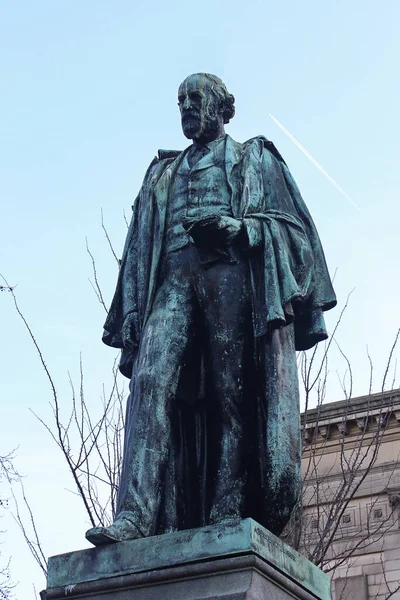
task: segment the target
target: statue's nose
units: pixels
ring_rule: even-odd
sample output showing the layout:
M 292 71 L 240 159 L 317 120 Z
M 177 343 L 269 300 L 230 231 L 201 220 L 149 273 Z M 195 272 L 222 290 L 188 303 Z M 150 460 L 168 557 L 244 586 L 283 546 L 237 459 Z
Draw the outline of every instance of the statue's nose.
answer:
M 189 97 L 186 97 L 184 100 L 183 104 L 182 106 L 183 110 L 187 110 L 187 109 L 191 108 L 191 101 Z

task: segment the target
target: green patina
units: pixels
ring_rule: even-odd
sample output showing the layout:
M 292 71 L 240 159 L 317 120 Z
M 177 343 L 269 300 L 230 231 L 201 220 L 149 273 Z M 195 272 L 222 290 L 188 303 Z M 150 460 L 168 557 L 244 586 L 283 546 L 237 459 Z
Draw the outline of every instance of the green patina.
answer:
M 193 74 L 179 87 L 178 98 L 184 135 L 194 142 L 184 152 L 161 151 L 150 165 L 133 209 L 133 215 L 126 241 L 116 291 L 105 326 L 103 341 L 122 350 L 120 369 L 132 381 L 127 410 L 124 457 L 116 520 L 110 528 L 95 528 L 86 535 L 94 544 L 110 543 L 250 517 L 279 535 L 299 499 L 301 484 L 300 464 L 301 450 L 296 350 L 308 349 L 327 336 L 322 312 L 335 306 L 336 302 L 319 237 L 310 215 L 285 162 L 271 142 L 260 136 L 240 144 L 225 134 L 225 125 L 234 115 L 234 99 L 220 79 L 208 74 Z
M 265 561 L 278 571 L 304 588 L 317 598 L 324 600 L 330 600 L 330 578 L 313 564 L 284 543 L 270 532 L 251 519 L 247 519 L 240 522 L 172 533 L 145 539 L 129 541 L 116 545 L 79 551 L 52 557 L 49 561 L 48 580 L 48 588 L 66 588 L 75 584 L 82 583 L 149 571 L 242 555 L 255 555 Z

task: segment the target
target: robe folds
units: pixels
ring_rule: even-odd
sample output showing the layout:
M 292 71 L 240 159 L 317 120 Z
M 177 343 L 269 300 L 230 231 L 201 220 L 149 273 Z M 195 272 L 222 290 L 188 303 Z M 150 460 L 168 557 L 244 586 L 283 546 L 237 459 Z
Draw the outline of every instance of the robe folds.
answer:
M 304 350 L 327 338 L 323 312 L 335 306 L 336 300 L 319 237 L 312 219 L 286 164 L 271 142 L 260 136 L 241 144 L 226 135 L 225 144 L 225 166 L 233 216 L 243 221 L 247 242 L 242 251 L 248 262 L 251 282 L 252 322 L 254 341 L 254 359 L 260 382 L 255 411 L 254 434 L 256 438 L 259 489 L 253 491 L 262 497 L 256 514 L 249 514 L 276 534 L 281 532 L 299 498 L 301 483 L 300 462 L 301 454 L 299 398 L 296 358 L 296 350 Z M 160 151 L 146 172 L 142 187 L 133 207 L 133 214 L 124 249 L 116 290 L 104 328 L 103 341 L 110 346 L 122 349 L 120 369 L 125 376 L 130 377 L 145 323 L 151 312 L 164 250 L 166 216 L 170 185 L 182 157 L 182 152 Z M 121 333 L 123 326 L 131 331 L 131 345 L 124 348 Z M 194 396 L 188 403 L 200 395 L 199 390 L 185 387 L 185 394 Z M 198 458 L 203 453 L 196 448 L 185 450 L 186 454 Z M 196 437 L 198 445 L 206 443 L 207 433 L 202 431 Z M 200 428 L 207 428 L 206 419 L 200 417 Z

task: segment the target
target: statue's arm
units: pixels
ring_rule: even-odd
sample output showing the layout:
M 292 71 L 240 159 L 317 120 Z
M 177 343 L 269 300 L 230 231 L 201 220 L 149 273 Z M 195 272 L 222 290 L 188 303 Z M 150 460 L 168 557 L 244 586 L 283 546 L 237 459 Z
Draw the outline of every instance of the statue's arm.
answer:
M 249 214 L 245 214 L 242 221 L 243 225 L 242 226 L 243 231 L 242 238 L 242 246 L 244 250 L 256 250 L 262 248 L 264 244 L 263 226 L 264 228 L 263 215 L 264 209 L 266 208 L 265 203 L 258 205 L 257 216 L 253 216 L 253 210 Z M 261 181 L 254 182 L 257 189 L 261 183 L 261 187 L 265 187 L 264 180 L 271 178 L 271 171 L 274 171 L 273 163 L 270 159 L 269 152 L 264 148 L 263 139 L 258 140 L 254 140 L 258 147 L 260 165 L 261 169 Z M 265 192 L 260 195 L 265 199 Z M 253 153 L 257 155 L 257 151 L 254 148 Z M 253 186 L 249 186 L 251 190 Z
M 148 280 L 146 273 L 149 268 L 149 258 L 153 241 L 153 224 L 151 206 L 152 190 L 155 182 L 160 176 L 168 163 L 172 161 L 176 152 L 170 152 L 171 156 L 161 158 L 155 157 L 147 169 L 141 188 L 132 208 L 133 212 L 124 248 L 116 291 L 111 309 L 115 316 L 113 328 L 115 332 L 114 342 L 118 343 L 121 348 L 134 349 L 139 345 L 140 331 L 139 305 L 143 305 L 146 292 L 143 282 Z M 167 151 L 160 151 L 161 155 Z
M 270 208 L 281 209 L 282 196 L 288 193 L 284 185 L 280 162 L 277 158 L 265 145 L 270 143 L 264 138 L 260 136 L 251 140 L 251 152 L 249 146 L 247 151 L 250 156 L 251 175 L 247 174 L 247 184 L 249 188 L 249 192 L 253 197 L 252 209 L 245 214 L 243 218 L 243 228 L 242 243 L 245 250 L 261 249 L 264 245 L 264 230 L 266 214 Z M 254 203 L 254 196 L 259 199 Z
M 284 162 L 273 153 L 264 145 L 265 139 L 259 137 L 257 150 L 253 149 L 253 154 L 260 153 L 253 163 L 252 176 L 248 182 L 250 190 L 252 190 L 253 198 L 252 207 L 244 216 L 243 221 L 244 237 L 247 249 L 256 249 L 264 246 L 265 240 L 264 230 L 265 226 L 271 219 L 279 221 L 285 227 L 293 227 L 303 229 L 303 221 L 298 211 L 290 190 L 287 186 L 284 171 L 289 172 Z M 258 166 L 258 178 L 256 175 L 257 171 L 254 165 Z
M 104 327 L 103 342 L 108 345 L 113 347 L 122 349 L 126 347 L 131 348 L 136 344 L 136 339 L 134 323 L 137 304 L 137 299 L 134 270 L 136 262 L 137 248 L 137 226 L 139 202 L 139 195 L 134 202 L 132 216 L 124 246 L 117 283 L 114 295 Z

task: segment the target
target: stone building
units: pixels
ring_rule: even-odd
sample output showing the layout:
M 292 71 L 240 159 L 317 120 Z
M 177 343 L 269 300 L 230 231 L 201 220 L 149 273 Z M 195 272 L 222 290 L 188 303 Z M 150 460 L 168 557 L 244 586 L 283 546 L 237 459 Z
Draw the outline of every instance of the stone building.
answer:
M 303 515 L 295 530 L 300 541 L 300 551 L 313 559 L 320 558 L 319 565 L 332 576 L 335 600 L 382 600 L 390 595 L 395 600 L 400 598 L 400 389 L 389 392 L 381 393 L 323 405 L 316 409 L 309 410 L 303 416 L 303 478 L 304 482 Z

